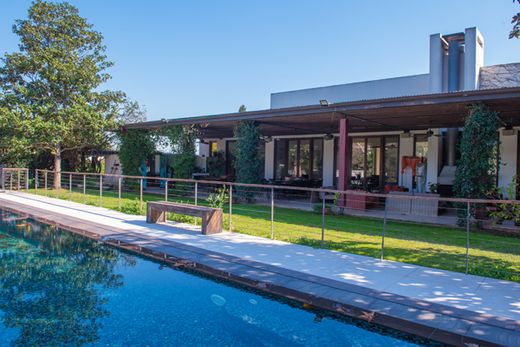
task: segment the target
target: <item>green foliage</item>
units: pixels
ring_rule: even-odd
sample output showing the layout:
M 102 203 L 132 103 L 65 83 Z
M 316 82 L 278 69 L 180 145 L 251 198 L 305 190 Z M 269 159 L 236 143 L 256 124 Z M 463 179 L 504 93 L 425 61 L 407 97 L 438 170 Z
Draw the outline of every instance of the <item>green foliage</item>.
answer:
M 122 167 L 123 174 L 128 175 L 140 175 L 139 166 L 155 152 L 155 147 L 156 137 L 151 131 L 138 129 L 127 129 L 119 133 L 120 142 L 119 151 L 119 157 Z
M 236 181 L 242 183 L 260 183 L 263 176 L 263 160 L 260 149 L 263 144 L 258 127 L 258 123 L 253 121 L 240 121 L 234 129 L 234 136 L 237 141 L 235 147 L 235 163 Z
M 121 212 L 128 214 L 138 215 L 141 214 L 142 210 L 140 207 L 139 199 L 135 198 L 134 199 L 127 203 L 122 204 L 120 209 L 117 209 Z
M 221 188 L 217 189 L 216 193 L 212 193 L 208 196 L 207 201 L 210 207 L 214 208 L 218 208 L 222 209 L 226 203 L 227 202 L 228 202 L 229 197 L 226 186 Z
M 192 178 L 192 174 L 196 171 L 196 158 L 195 149 L 196 141 L 199 135 L 199 132 L 197 127 L 193 125 L 183 125 L 181 126 L 176 126 L 164 128 L 161 132 L 161 135 L 166 136 L 173 152 L 173 174 L 175 178 L 182 178 L 187 179 Z
M 246 106 L 242 104 L 239 108 L 238 112 L 243 113 L 241 112 L 246 112 L 247 110 Z
M 482 105 L 473 105 L 470 109 L 469 115 L 467 116 L 460 144 L 460 150 L 461 156 L 457 164 L 456 175 L 454 185 L 454 191 L 457 197 L 468 198 L 485 198 L 487 193 L 491 191 L 495 188 L 495 174 L 498 160 L 497 155 L 499 119 L 497 113 Z
M 12 142 L 19 147 L 23 145 L 26 151 L 45 150 L 55 156 L 55 169 L 61 169 L 61 153 L 91 146 L 103 146 L 107 144 L 107 130 L 114 128 L 117 116 L 117 105 L 124 97 L 124 93 L 100 90 L 101 85 L 111 77 L 106 71 L 112 64 L 106 57 L 101 34 L 93 29 L 86 19 L 80 16 L 77 8 L 67 3 L 54 3 L 42 1 L 35 1 L 28 10 L 28 18 L 16 21 L 12 31 L 20 38 L 19 52 L 6 54 L 2 60 L 3 65 L 0 69 L 1 106 L 10 111 L 7 117 L 12 130 L 7 141 L 5 133 L 1 142 Z
M 510 39 L 515 38 L 520 38 L 520 12 L 517 13 L 517 14 L 513 16 L 511 22 L 513 25 L 513 27 L 509 35 L 509 37 Z M 513 0 L 513 2 L 518 2 L 516 3 L 520 4 L 520 0 Z
M 226 173 L 226 165 L 224 152 L 220 151 L 218 151 L 215 155 L 208 157 L 206 163 L 208 172 L 211 177 L 215 177 L 217 178 L 225 175 Z

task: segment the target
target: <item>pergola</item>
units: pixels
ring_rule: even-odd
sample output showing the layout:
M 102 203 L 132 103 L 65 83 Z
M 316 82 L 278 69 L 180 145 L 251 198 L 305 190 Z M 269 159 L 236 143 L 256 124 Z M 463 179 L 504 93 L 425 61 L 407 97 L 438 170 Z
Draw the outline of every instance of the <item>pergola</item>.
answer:
M 349 134 L 364 132 L 421 130 L 433 128 L 463 127 L 468 105 L 482 103 L 498 112 L 503 126 L 520 126 L 520 87 L 506 88 L 477 90 L 387 98 L 383 99 L 367 100 L 330 104 L 326 106 L 317 105 L 203 116 L 153 121 L 126 125 L 126 129 L 157 129 L 168 126 L 189 124 L 198 125 L 204 138 L 224 138 L 233 136 L 233 128 L 239 122 L 245 120 L 253 120 L 258 122 L 261 133 L 265 136 L 320 134 L 339 133 L 339 189 L 345 189 L 348 181 L 347 150 Z

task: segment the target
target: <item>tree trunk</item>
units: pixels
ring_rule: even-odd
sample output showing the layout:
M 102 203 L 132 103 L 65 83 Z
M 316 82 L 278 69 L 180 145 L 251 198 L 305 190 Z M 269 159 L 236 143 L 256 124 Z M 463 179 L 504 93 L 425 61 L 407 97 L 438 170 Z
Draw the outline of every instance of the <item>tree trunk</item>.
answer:
M 62 147 L 58 146 L 55 151 L 54 160 L 54 189 L 59 190 L 61 187 L 61 148 Z

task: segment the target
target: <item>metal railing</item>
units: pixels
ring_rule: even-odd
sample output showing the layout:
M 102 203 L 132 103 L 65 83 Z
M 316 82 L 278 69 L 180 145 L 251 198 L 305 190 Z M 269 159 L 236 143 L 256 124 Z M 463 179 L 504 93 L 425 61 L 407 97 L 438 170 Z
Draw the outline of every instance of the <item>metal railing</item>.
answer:
M 437 254 L 443 254 L 454 262 L 459 271 L 470 273 L 470 243 L 472 239 L 482 247 L 483 234 L 472 232 L 476 225 L 486 228 L 504 229 L 514 234 L 516 227 L 510 222 L 498 223 L 503 210 L 514 210 L 520 201 L 514 200 L 468 199 L 446 198 L 433 194 L 414 195 L 402 193 L 378 194 L 352 190 L 341 191 L 333 189 L 313 188 L 279 185 L 249 184 L 221 181 L 166 178 L 78 172 L 56 172 L 36 169 L 34 183 L 36 193 L 136 214 L 144 212 L 143 205 L 146 201 L 159 200 L 210 205 L 220 196 L 219 206 L 226 212 L 224 224 L 227 230 L 251 234 L 274 239 L 278 239 L 372 256 L 381 259 L 398 259 L 402 257 L 397 250 L 403 242 L 409 243 L 411 252 L 404 257 L 413 258 L 413 251 L 432 262 L 441 261 Z M 186 217 L 172 215 L 167 219 L 181 221 L 197 221 Z M 456 250 L 443 238 L 448 236 L 458 245 Z M 514 239 L 515 254 L 520 255 L 520 242 Z M 510 238 L 501 240 L 497 235 L 496 241 L 511 246 Z M 436 224 L 442 226 L 436 229 L 425 224 Z M 432 251 L 430 244 L 442 245 Z M 488 218 L 493 212 L 498 218 Z M 517 214 L 520 223 L 520 207 Z M 475 252 L 482 253 L 476 247 Z
M 25 168 L 0 168 L 0 189 L 9 191 L 18 190 L 29 190 L 29 170 Z

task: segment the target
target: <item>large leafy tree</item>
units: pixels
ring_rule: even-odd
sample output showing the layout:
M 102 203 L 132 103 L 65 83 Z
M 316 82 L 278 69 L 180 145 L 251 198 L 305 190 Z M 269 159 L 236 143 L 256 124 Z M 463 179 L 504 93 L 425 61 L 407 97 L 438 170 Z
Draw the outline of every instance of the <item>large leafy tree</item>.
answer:
M 12 31 L 20 37 L 19 52 L 4 55 L 0 69 L 1 100 L 2 105 L 9 113 L 0 124 L 9 130 L 11 136 L 4 138 L 4 142 L 20 142 L 15 139 L 22 139 L 30 149 L 50 152 L 54 159 L 54 168 L 56 175 L 54 182 L 57 189 L 60 185 L 61 158 L 64 152 L 72 151 L 105 143 L 107 130 L 114 128 L 117 120 L 117 105 L 123 100 L 123 92 L 101 91 L 99 87 L 111 77 L 106 71 L 112 64 L 106 57 L 101 34 L 93 29 L 92 25 L 80 16 L 77 8 L 67 3 L 54 3 L 43 1 L 35 1 L 29 9 L 27 19 L 16 21 Z
M 161 135 L 166 137 L 167 143 L 171 148 L 173 155 L 173 177 L 178 178 L 189 179 L 196 170 L 196 141 L 200 134 L 197 126 L 191 125 L 181 125 L 179 126 L 174 126 L 165 128 L 162 130 Z
M 520 12 L 517 13 L 517 14 L 512 17 L 512 21 L 511 22 L 513 25 L 513 27 L 510 33 L 509 38 L 520 38 Z M 518 2 L 516 3 L 520 4 L 520 0 L 513 0 L 513 2 Z

